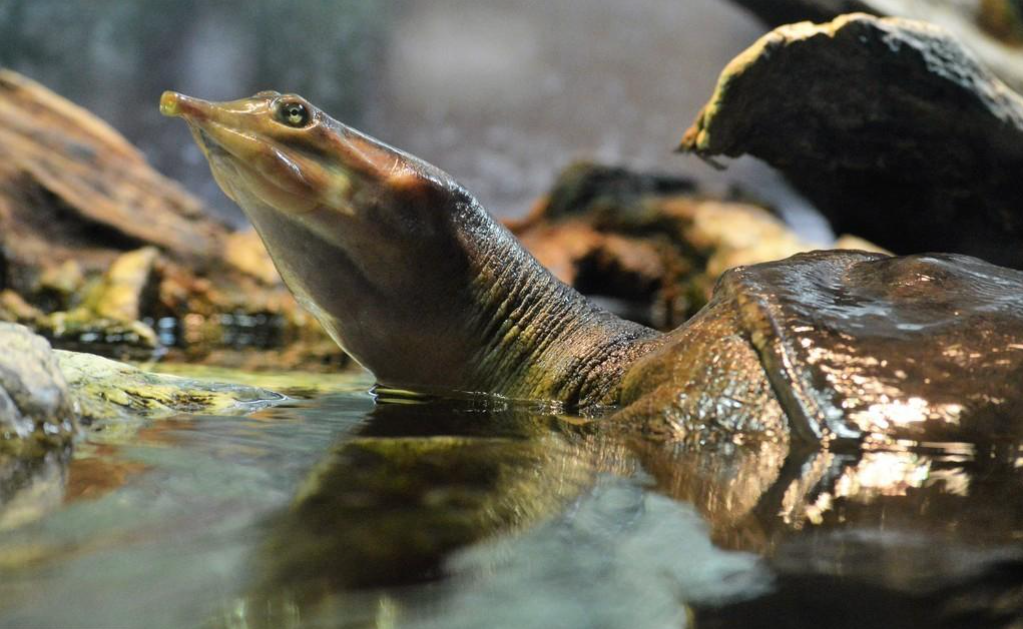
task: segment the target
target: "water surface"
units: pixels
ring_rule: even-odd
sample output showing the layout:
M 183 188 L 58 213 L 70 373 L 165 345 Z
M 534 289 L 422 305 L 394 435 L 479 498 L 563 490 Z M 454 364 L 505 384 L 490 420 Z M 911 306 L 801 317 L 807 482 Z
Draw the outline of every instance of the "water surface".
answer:
M 271 379 L 275 386 L 312 396 L 236 417 L 191 415 L 94 427 L 69 460 L 61 455 L 2 479 L 7 502 L 0 517 L 0 627 L 402 627 L 412 629 L 478 627 L 653 628 L 668 627 L 999 626 L 1021 621 L 1023 505 L 1020 500 L 1019 444 L 899 444 L 884 450 L 830 452 L 792 451 L 778 443 L 654 444 L 619 436 L 604 423 L 561 414 L 558 409 L 486 399 L 432 400 L 370 394 L 368 376 L 350 373 L 292 389 L 296 380 Z

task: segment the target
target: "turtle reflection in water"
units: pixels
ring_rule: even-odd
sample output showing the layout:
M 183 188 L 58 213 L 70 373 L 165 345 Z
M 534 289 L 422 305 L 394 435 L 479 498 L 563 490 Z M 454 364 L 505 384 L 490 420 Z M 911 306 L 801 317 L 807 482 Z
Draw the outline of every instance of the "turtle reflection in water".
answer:
M 167 92 L 160 103 L 163 113 L 185 118 L 225 193 L 239 204 L 253 222 L 289 288 L 343 348 L 387 386 L 423 392 L 475 391 L 522 399 L 556 400 L 570 406 L 615 405 L 619 424 L 667 440 L 729 436 L 810 442 L 838 440 L 987 440 L 1019 436 L 1023 365 L 1023 274 L 958 255 L 892 257 L 856 252 L 818 252 L 725 273 L 708 308 L 676 331 L 664 335 L 601 310 L 548 273 L 466 191 L 441 170 L 342 125 L 297 96 L 266 92 L 238 101 L 213 103 Z
M 417 629 L 496 627 L 684 627 L 684 617 L 695 612 L 700 626 L 993 626 L 1001 614 L 1019 618 L 1020 564 L 1014 533 L 1023 527 L 1023 506 L 1016 498 L 1016 454 L 1011 449 L 871 451 L 860 454 L 815 453 L 790 457 L 788 444 L 766 440 L 740 448 L 730 442 L 665 445 L 642 439 L 633 444 L 600 430 L 600 423 L 569 422 L 541 407 L 486 400 L 429 399 L 415 403 L 381 403 L 318 464 L 289 509 L 276 514 L 249 570 L 259 583 L 243 597 L 246 627 L 389 626 Z M 394 589 L 426 581 L 426 587 Z

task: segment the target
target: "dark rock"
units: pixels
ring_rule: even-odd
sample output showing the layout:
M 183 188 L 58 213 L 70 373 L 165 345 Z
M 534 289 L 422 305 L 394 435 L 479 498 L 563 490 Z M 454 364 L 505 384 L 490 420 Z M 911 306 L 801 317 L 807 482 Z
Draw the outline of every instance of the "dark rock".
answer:
M 954 39 L 937 27 L 911 21 L 851 15 L 819 27 L 805 22 L 776 29 L 734 60 L 723 72 L 714 95 L 683 139 L 683 149 L 705 156 L 751 154 L 780 169 L 831 221 L 836 231 L 854 233 L 900 254 L 940 250 L 967 253 L 1006 266 L 1023 267 L 1023 190 L 1017 178 L 1023 167 L 1023 99 L 980 66 Z
M 764 22 L 773 27 L 800 21 L 827 22 L 841 15 L 858 12 L 868 13 L 881 17 L 898 17 L 930 22 L 947 30 L 977 56 L 993 72 L 1015 90 L 1023 91 L 1023 6 L 1020 0 L 976 0 L 972 1 L 952 0 L 735 0 L 736 3 L 750 10 Z
M 587 162 L 578 162 L 567 167 L 560 175 L 548 197 L 545 210 L 546 216 L 551 219 L 559 219 L 581 214 L 597 215 L 606 210 L 609 214 L 608 221 L 620 221 L 621 209 L 639 206 L 643 197 L 676 195 L 696 192 L 695 182 L 684 177 L 655 173 L 639 173 L 619 167 L 599 165 Z

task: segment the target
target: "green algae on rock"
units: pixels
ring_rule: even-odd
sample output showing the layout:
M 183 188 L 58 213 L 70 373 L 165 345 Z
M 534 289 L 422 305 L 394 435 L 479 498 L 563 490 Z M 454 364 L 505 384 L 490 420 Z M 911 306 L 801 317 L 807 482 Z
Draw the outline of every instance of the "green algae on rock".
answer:
M 66 378 L 82 421 L 90 422 L 136 416 L 152 417 L 182 412 L 230 413 L 250 411 L 285 400 L 285 396 L 260 388 L 243 385 L 218 383 L 147 372 L 132 366 L 90 354 L 56 350 L 58 364 Z

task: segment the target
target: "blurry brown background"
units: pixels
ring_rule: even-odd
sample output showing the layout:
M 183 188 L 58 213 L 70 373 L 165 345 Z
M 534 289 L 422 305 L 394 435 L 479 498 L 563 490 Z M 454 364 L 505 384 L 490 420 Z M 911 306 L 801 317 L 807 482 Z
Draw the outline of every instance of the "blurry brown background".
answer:
M 488 208 L 502 216 L 520 216 L 566 164 L 578 157 L 694 175 L 719 191 L 737 181 L 798 220 L 800 206 L 768 168 L 745 158 L 719 173 L 696 159 L 671 153 L 705 100 L 723 66 L 765 30 L 752 17 L 723 0 L 511 0 L 484 3 L 467 0 L 354 0 L 289 2 L 284 0 L 136 0 L 0 0 L 0 62 L 37 80 L 106 119 L 142 148 L 159 170 L 178 179 L 220 213 L 240 221 L 241 215 L 215 186 L 197 149 L 182 128 L 158 116 L 157 103 L 162 90 L 173 89 L 211 99 L 233 99 L 264 89 L 299 92 L 342 121 L 442 166 L 476 193 Z M 805 234 L 821 233 L 812 219 L 801 228 Z

